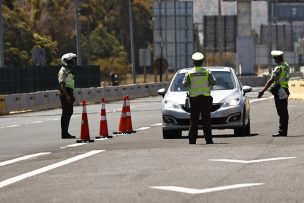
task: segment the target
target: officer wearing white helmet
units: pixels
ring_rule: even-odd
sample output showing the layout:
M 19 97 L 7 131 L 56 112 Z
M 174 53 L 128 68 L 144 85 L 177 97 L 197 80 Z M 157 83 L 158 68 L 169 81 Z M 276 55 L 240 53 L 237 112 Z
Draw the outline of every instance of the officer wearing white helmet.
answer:
M 73 95 L 73 91 L 75 87 L 74 75 L 73 70 L 72 71 L 74 65 L 76 65 L 76 58 L 77 58 L 76 54 L 72 53 L 66 53 L 68 54 L 64 54 L 61 58 L 61 61 L 63 65 L 60 70 L 58 74 L 58 78 L 60 94 L 60 98 L 62 107 L 61 126 L 61 135 L 62 139 L 66 139 L 75 138 L 75 136 L 70 135 L 68 132 L 69 125 L 71 117 L 73 113 L 73 104 L 75 100 L 74 96 Z
M 273 137 L 282 136 L 287 136 L 288 128 L 288 122 L 289 118 L 288 109 L 288 97 L 290 93 L 289 94 L 288 84 L 290 72 L 290 68 L 288 64 L 283 58 L 283 51 L 276 50 L 272 50 L 271 53 L 273 59 L 277 65 L 273 70 L 272 75 L 270 79 L 266 84 L 264 88 L 259 92 L 258 97 L 259 98 L 261 98 L 266 90 L 270 87 L 270 91 L 274 96 L 275 104 L 277 112 L 279 116 L 279 129 L 277 133 L 272 135 Z
M 201 114 L 203 128 L 206 144 L 213 144 L 211 126 L 211 120 L 210 115 L 212 104 L 213 99 L 211 95 L 211 86 L 217 85 L 216 84 L 215 80 L 211 72 L 206 69 L 202 67 L 204 59 L 204 55 L 199 52 L 195 52 L 192 56 L 194 67 L 186 73 L 183 82 L 184 87 L 189 85 L 190 109 L 190 116 L 191 122 L 190 120 L 189 137 L 189 144 L 196 144 L 196 141 L 198 132 L 199 118 Z

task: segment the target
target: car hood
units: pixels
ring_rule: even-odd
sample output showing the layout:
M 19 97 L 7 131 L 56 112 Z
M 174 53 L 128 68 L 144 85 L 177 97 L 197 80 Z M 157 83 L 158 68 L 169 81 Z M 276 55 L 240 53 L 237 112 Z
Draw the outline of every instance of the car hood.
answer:
M 211 91 L 211 95 L 213 98 L 213 103 L 222 103 L 227 101 L 233 98 L 239 98 L 240 96 L 240 94 L 238 90 L 234 89 L 232 90 L 221 90 Z M 178 104 L 185 104 L 185 100 L 187 92 L 168 92 L 165 97 L 164 99 L 170 101 L 174 102 Z

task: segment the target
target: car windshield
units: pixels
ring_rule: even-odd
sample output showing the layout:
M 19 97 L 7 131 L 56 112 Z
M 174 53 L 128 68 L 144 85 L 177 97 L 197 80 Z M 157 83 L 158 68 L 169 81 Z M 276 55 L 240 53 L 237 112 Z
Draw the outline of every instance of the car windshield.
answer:
M 216 80 L 216 86 L 213 87 L 212 90 L 225 90 L 234 89 L 235 85 L 235 82 L 233 76 L 231 72 L 223 71 L 211 71 L 213 75 Z M 189 86 L 185 86 L 182 84 L 183 78 L 184 80 L 185 73 L 179 73 L 181 74 L 177 74 L 173 81 L 172 80 L 171 91 L 176 92 L 180 92 L 187 91 L 189 90 Z

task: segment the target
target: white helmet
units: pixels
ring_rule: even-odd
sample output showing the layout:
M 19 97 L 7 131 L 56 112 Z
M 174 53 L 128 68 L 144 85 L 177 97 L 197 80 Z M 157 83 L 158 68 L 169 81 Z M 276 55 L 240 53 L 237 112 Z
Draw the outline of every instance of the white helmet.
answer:
M 61 57 L 61 61 L 63 65 L 67 66 L 68 64 L 67 63 L 68 61 L 73 59 L 78 57 L 77 56 L 77 55 L 73 53 L 67 53 L 65 54 Z

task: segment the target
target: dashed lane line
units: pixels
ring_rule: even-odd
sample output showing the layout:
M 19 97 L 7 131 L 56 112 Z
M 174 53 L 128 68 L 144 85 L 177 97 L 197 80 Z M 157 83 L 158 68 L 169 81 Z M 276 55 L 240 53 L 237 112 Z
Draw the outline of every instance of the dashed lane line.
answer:
M 135 130 L 137 131 L 141 131 L 146 130 L 152 128 L 150 127 L 142 127 Z
M 239 188 L 257 186 L 265 184 L 263 183 L 246 183 L 242 184 L 239 184 L 223 186 L 211 188 L 201 189 L 190 188 L 173 186 L 156 186 L 150 187 L 153 189 L 165 190 L 170 191 L 185 193 L 192 194 L 200 194 L 213 192 Z
M 163 124 L 161 123 L 157 123 L 150 126 L 152 127 L 157 126 L 161 126 Z
M 66 147 L 61 147 L 61 149 L 70 148 L 79 146 L 87 144 L 88 143 L 75 143 L 77 144 L 73 144 L 65 146 Z
M 271 97 L 263 98 L 255 99 L 248 101 L 251 103 L 255 103 L 255 102 L 267 100 L 273 98 L 273 96 Z
M 33 121 L 35 122 L 31 122 L 31 124 L 35 124 L 42 123 L 45 121 Z
M 22 174 L 18 176 L 13 177 L 0 182 L 0 188 L 2 188 L 20 181 L 33 176 L 47 172 L 54 169 L 58 168 L 62 166 L 67 165 L 80 160 L 97 154 L 106 151 L 104 150 L 92 150 L 92 151 L 76 156 L 47 166 L 31 171 L 27 173 Z
M 5 127 L 7 128 L 11 128 L 21 126 L 19 125 L 11 125 L 9 126 Z
M 275 161 L 279 160 L 294 159 L 298 157 L 279 157 L 277 158 L 270 158 L 266 159 L 252 160 L 249 161 L 243 160 L 226 159 L 209 159 L 209 161 L 222 162 L 239 163 L 243 163 L 245 164 L 256 163 L 260 162 Z
M 41 152 L 43 153 L 38 153 L 24 156 L 9 160 L 2 162 L 0 162 L 0 167 L 3 166 L 15 163 L 21 161 L 33 158 L 44 155 L 50 154 L 52 152 Z

